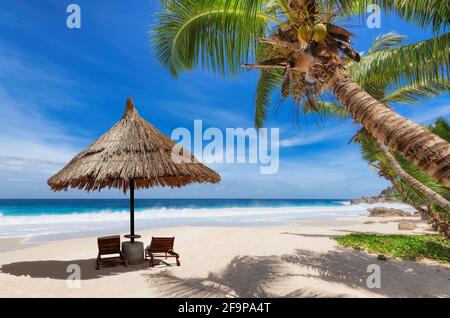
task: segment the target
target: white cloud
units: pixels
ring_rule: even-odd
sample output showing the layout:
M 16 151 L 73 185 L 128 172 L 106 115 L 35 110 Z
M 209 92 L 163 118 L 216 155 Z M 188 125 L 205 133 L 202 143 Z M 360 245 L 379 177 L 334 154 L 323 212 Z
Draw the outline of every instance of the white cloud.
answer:
M 433 121 L 440 117 L 444 117 L 449 115 L 450 113 L 450 105 L 442 105 L 444 106 L 434 108 L 430 109 L 432 108 L 423 107 L 420 109 L 420 113 L 412 116 L 411 119 L 418 123 L 423 124 L 429 124 Z
M 23 160 L 30 160 L 32 165 L 34 160 L 48 162 L 52 162 L 57 164 L 66 163 L 76 154 L 76 151 L 72 148 L 64 144 L 55 144 L 47 142 L 44 140 L 37 139 L 32 136 L 27 139 L 16 138 L 11 136 L 2 136 L 0 139 L 0 156 L 5 157 L 15 158 Z
M 328 141 L 337 138 L 341 138 L 346 135 L 350 135 L 356 131 L 356 127 L 349 125 L 344 125 L 332 126 L 330 125 L 324 128 L 315 128 L 306 129 L 298 134 L 297 135 L 280 140 L 280 148 L 287 148 L 315 144 L 320 143 L 324 141 Z
M 55 172 L 55 169 L 61 168 L 64 163 L 60 163 L 53 161 L 49 161 L 38 159 L 26 159 L 19 157 L 14 157 L 0 156 L 0 170 L 6 171 L 27 172 L 27 173 L 34 172 L 44 173 L 49 175 Z
M 363 195 L 377 194 L 389 184 L 378 176 L 361 157 L 354 147 L 346 146 L 333 151 L 326 150 L 312 155 L 281 158 L 279 172 L 273 175 L 261 175 L 258 165 L 242 164 L 219 164 L 210 166 L 221 174 L 222 180 L 219 186 L 204 185 L 199 188 L 203 190 L 198 193 L 199 197 L 206 191 L 212 196 L 216 197 L 259 198 L 346 198 L 359 197 Z
M 17 94 L 11 93 L 11 87 L 16 87 L 29 80 L 58 82 L 59 84 L 66 83 L 63 76 L 53 72 L 51 67 L 45 71 L 41 68 L 22 61 L 18 56 L 14 57 L 7 55 L 2 51 L 0 57 L 0 65 L 2 65 L 2 77 L 7 75 L 11 82 L 1 82 L 0 88 L 0 179 L 26 182 L 32 180 L 41 179 L 44 186 L 46 178 L 69 161 L 72 156 L 76 154 L 76 145 L 82 142 L 69 134 L 61 124 L 47 118 L 45 114 L 45 110 L 35 99 L 24 92 Z M 51 85 L 49 89 L 41 92 L 53 97 Z

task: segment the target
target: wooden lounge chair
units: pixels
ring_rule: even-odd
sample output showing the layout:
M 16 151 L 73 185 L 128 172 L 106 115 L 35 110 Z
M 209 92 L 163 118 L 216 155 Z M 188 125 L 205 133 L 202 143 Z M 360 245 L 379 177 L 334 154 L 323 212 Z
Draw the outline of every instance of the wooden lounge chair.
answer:
M 99 237 L 98 240 L 98 254 L 96 262 L 96 269 L 98 270 L 101 264 L 106 264 L 104 263 L 110 264 L 114 262 L 119 262 L 127 267 L 128 265 L 126 260 L 121 250 L 120 235 L 113 235 L 115 236 Z M 118 256 L 110 257 L 106 257 L 102 258 L 103 255 L 111 255 L 113 254 L 118 254 Z
M 173 251 L 174 241 L 175 237 L 152 237 L 151 244 L 147 247 L 145 251 L 146 259 L 150 256 L 149 266 L 152 267 L 154 266 L 154 257 L 165 257 L 166 259 L 169 257 L 175 257 L 177 266 L 180 266 L 179 255 Z

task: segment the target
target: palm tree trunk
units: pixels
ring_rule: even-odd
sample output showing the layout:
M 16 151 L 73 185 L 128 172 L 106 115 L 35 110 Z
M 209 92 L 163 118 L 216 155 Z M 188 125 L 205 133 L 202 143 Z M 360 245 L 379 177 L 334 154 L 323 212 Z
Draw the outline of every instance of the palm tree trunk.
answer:
M 418 205 L 414 200 L 410 200 L 409 201 L 408 196 L 395 179 L 391 177 L 386 177 L 388 180 L 399 194 L 404 202 L 410 205 L 414 208 L 420 213 L 422 221 L 423 220 L 429 221 L 433 215 L 432 210 L 431 212 L 431 207 L 426 207 Z
M 378 146 L 381 152 L 398 176 L 406 182 L 413 188 L 423 194 L 427 199 L 436 204 L 447 211 L 450 211 L 450 202 L 442 196 L 418 181 L 406 172 L 400 165 L 395 158 L 384 145 L 378 143 Z
M 430 132 L 425 128 L 412 121 L 405 118 L 396 113 L 384 104 L 378 101 L 362 89 L 361 87 L 348 77 L 344 70 L 337 70 L 331 79 L 329 85 L 337 99 L 338 99 L 356 121 L 362 124 L 369 133 L 379 142 L 398 152 L 447 187 L 450 187 L 450 144 L 444 140 Z

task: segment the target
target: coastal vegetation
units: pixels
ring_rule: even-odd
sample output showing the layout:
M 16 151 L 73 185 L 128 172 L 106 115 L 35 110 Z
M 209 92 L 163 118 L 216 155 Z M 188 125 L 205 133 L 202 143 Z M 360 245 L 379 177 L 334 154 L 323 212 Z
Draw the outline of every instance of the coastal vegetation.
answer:
M 442 237 L 438 235 L 388 235 L 361 233 L 352 233 L 335 239 L 342 247 L 348 247 L 360 250 L 365 250 L 371 253 L 378 254 L 380 260 L 389 257 L 395 257 L 403 259 L 415 260 L 426 259 L 434 260 L 443 263 L 450 263 L 450 241 L 446 240 Z

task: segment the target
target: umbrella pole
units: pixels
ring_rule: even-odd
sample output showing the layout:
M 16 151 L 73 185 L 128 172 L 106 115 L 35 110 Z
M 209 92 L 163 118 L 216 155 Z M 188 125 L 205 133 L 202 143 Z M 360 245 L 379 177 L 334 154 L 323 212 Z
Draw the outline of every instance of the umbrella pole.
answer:
M 131 243 L 134 243 L 134 234 L 135 236 L 134 229 L 134 180 L 132 179 L 130 179 L 130 234 L 131 238 L 130 239 Z
M 132 265 L 142 263 L 144 260 L 144 250 L 143 243 L 138 241 L 134 242 L 136 238 L 140 238 L 140 235 L 135 235 L 134 222 L 134 196 L 135 184 L 134 179 L 129 179 L 130 195 L 130 234 L 125 236 L 126 238 L 130 238 L 130 242 L 124 242 L 122 245 L 122 250 L 128 263 Z

